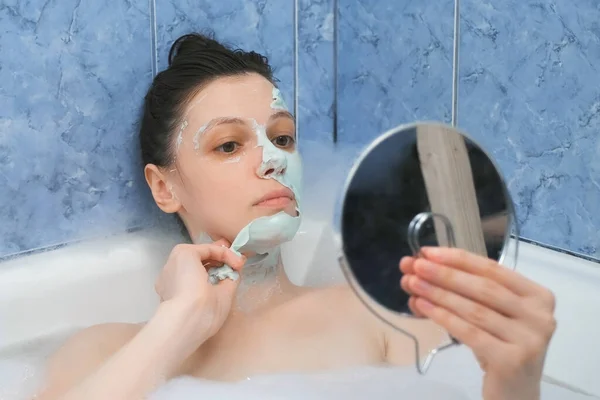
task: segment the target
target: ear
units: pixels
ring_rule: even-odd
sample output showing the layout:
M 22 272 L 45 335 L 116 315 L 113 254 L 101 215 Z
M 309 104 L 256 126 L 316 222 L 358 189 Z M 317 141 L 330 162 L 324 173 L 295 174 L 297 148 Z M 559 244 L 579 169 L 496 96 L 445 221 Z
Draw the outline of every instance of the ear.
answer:
M 182 204 L 172 190 L 172 186 L 163 172 L 154 164 L 147 164 L 144 169 L 145 178 L 150 188 L 153 197 L 158 207 L 165 213 L 173 213 L 177 212 L 182 208 Z

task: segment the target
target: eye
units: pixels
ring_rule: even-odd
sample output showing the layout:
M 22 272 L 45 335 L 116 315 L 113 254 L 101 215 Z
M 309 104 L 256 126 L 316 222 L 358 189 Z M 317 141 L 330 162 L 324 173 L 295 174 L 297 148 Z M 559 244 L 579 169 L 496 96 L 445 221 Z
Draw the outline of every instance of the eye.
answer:
M 228 154 L 232 153 L 236 151 L 240 145 L 235 142 L 231 141 L 222 144 L 215 149 L 216 150 L 220 152 Z
M 291 136 L 287 135 L 280 135 L 282 136 L 278 136 L 271 141 L 276 145 L 276 146 L 284 148 L 289 147 L 294 144 L 294 140 Z

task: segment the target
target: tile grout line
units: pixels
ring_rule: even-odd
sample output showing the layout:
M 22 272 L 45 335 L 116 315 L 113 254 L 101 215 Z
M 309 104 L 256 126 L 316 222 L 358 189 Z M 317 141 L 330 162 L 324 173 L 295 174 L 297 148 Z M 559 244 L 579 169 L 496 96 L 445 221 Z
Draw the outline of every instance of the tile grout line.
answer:
M 156 0 L 149 0 L 150 14 L 150 22 L 151 44 L 151 59 L 152 77 L 154 78 L 157 74 L 158 65 L 157 58 L 157 36 L 156 13 Z
M 339 11 L 339 4 L 337 0 L 333 0 L 333 97 L 332 104 L 333 122 L 332 141 L 335 145 L 338 141 L 338 43 L 339 35 L 338 31 L 339 27 L 338 15 Z
M 293 69 L 294 67 L 293 76 L 293 85 L 294 89 L 293 106 L 294 110 L 293 111 L 295 119 L 296 127 L 296 142 L 299 143 L 299 131 L 298 96 L 299 79 L 298 78 L 299 53 L 298 32 L 299 27 L 298 20 L 298 0 L 294 0 L 293 7 L 293 31 L 294 29 L 293 38 L 293 48 Z
M 454 20 L 453 43 L 453 53 L 452 76 L 452 93 L 451 116 L 451 124 L 454 128 L 457 126 L 458 108 L 458 82 L 459 64 L 460 20 L 460 0 L 454 0 Z

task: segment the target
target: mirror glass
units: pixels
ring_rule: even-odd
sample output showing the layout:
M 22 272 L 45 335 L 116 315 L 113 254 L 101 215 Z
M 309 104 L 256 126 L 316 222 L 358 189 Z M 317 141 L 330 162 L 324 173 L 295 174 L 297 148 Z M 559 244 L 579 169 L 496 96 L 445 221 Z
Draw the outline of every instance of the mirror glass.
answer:
M 517 241 L 509 239 L 517 234 L 514 207 L 503 178 L 493 160 L 475 141 L 452 127 L 436 123 L 416 123 L 397 127 L 383 134 L 367 147 L 357 160 L 350 172 L 340 200 L 336 223 L 340 250 L 340 262 L 347 278 L 357 293 L 369 308 L 388 323 L 408 334 L 405 319 L 413 315 L 408 305 L 409 296 L 400 286 L 399 260 L 404 256 L 417 254 L 421 246 L 448 246 L 459 247 L 492 258 L 513 269 L 516 258 Z

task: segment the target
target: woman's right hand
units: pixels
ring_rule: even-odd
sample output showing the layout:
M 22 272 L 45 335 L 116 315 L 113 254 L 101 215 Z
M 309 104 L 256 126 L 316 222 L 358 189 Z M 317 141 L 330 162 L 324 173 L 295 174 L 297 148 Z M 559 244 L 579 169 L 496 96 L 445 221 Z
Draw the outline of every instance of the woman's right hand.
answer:
M 244 256 L 239 256 L 229 249 L 229 243 L 223 240 L 210 244 L 180 244 L 174 247 L 164 267 L 155 284 L 155 289 L 162 302 L 176 304 L 190 312 L 190 320 L 195 322 L 191 334 L 198 340 L 205 340 L 217 333 L 227 318 L 230 311 L 239 282 L 226 279 L 213 286 L 209 281 L 207 268 L 227 264 L 237 271 L 242 268 L 246 260 Z

